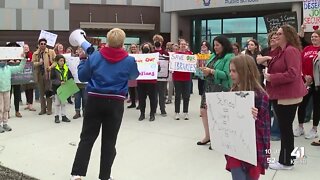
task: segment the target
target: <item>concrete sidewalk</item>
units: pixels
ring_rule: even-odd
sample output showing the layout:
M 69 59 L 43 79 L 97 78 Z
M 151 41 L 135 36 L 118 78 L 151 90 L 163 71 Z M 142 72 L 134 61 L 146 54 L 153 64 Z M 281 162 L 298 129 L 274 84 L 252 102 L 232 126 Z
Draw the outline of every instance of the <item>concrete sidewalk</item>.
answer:
M 190 121 L 181 120 L 179 121 L 173 120 L 174 112 L 174 104 L 167 105 L 167 109 L 168 117 L 162 117 L 157 114 L 155 122 L 149 122 L 147 119 L 141 122 L 137 120 L 139 116 L 139 111 L 134 109 L 126 109 L 118 138 L 117 149 L 118 153 L 112 171 L 112 176 L 117 180 L 220 180 L 231 179 L 230 173 L 224 169 L 225 165 L 224 155 L 215 151 L 208 150 L 209 145 L 203 146 L 197 146 L 196 142 L 202 138 L 203 133 L 203 129 L 199 114 L 200 97 L 197 93 L 197 89 L 193 91 L 196 93 L 191 96 L 190 107 Z M 12 117 L 9 121 L 9 125 L 13 128 L 13 131 L 0 134 L 0 161 L 2 165 L 11 168 L 42 180 L 68 180 L 76 150 L 82 125 L 82 118 L 74 120 L 70 123 L 65 123 L 55 124 L 53 115 L 49 116 L 45 115 L 40 116 L 35 112 L 24 111 L 24 106 L 20 106 L 22 118 L 13 117 L 13 112 L 10 113 Z M 280 171 L 268 170 L 265 176 L 260 177 L 263 180 L 281 180 L 288 179 L 292 180 L 309 179 L 318 179 L 319 173 L 320 151 L 320 147 L 314 147 L 310 145 L 311 141 L 303 138 L 304 137 L 295 138 L 295 146 L 305 147 L 305 152 L 308 158 L 305 164 L 298 164 L 292 171 Z M 98 179 L 100 151 L 100 136 L 93 149 L 86 180 L 94 180 Z M 272 157 L 277 158 L 280 145 L 280 141 L 276 142 L 272 142 Z M 71 119 L 74 114 L 74 106 L 67 104 L 67 115 Z M 313 123 L 307 123 L 305 128 L 307 132 L 311 127 Z M 39 103 L 35 103 L 35 109 L 40 110 Z M 194 87 L 197 83 L 195 80 Z

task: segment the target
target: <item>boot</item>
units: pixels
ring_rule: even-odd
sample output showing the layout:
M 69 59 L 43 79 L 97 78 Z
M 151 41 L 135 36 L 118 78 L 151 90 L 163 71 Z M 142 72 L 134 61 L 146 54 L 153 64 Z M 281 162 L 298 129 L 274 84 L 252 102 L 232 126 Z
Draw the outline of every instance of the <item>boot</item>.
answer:
M 149 121 L 154 121 L 155 119 L 155 114 L 153 112 L 151 115 L 150 113 L 150 117 Z
M 57 114 L 55 117 L 55 123 L 60 123 L 59 116 Z
M 135 105 L 137 104 L 133 103 L 129 106 L 126 107 L 129 108 L 135 108 L 137 106 Z
M 81 117 L 80 110 L 76 110 L 76 113 L 73 117 L 73 119 L 77 119 Z
M 137 120 L 141 121 L 145 119 L 145 114 L 143 113 L 141 113 L 139 119 Z
M 65 115 L 63 116 L 62 117 L 62 121 L 65 122 L 71 122 Z

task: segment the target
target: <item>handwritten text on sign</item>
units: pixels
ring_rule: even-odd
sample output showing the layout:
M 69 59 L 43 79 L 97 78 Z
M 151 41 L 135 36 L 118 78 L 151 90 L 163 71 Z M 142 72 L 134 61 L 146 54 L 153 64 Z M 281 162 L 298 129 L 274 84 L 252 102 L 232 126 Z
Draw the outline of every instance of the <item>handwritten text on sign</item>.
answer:
M 210 134 L 210 138 L 212 143 L 212 146 L 215 150 L 230 156 L 249 163 L 253 165 L 257 165 L 256 141 L 255 128 L 255 121 L 252 116 L 251 110 L 254 105 L 254 92 L 250 91 L 246 91 L 242 92 L 228 92 L 210 93 L 206 93 L 206 98 L 208 110 L 208 118 Z
M 197 58 L 195 55 L 177 54 L 170 54 L 170 62 L 169 69 L 172 71 L 189 72 L 196 72 L 197 66 Z
M 303 15 L 304 23 L 306 26 L 305 32 L 312 32 L 319 29 L 320 23 L 320 1 L 318 0 L 304 0 L 303 5 Z
M 0 47 L 0 60 L 4 60 L 17 59 L 23 59 L 23 57 L 21 57 L 21 55 L 23 52 L 23 48 L 21 47 Z
M 77 83 L 81 83 L 78 77 L 78 65 L 80 64 L 80 60 L 79 57 L 76 57 L 66 56 L 66 62 L 69 69 L 72 74 L 73 78 L 76 84 Z
M 264 19 L 266 26 L 268 32 L 275 31 L 276 31 L 283 25 L 284 25 L 288 24 L 292 26 L 297 30 L 298 27 L 297 22 L 297 13 L 295 12 L 285 12 L 281 13 L 264 16 Z
M 39 39 L 45 38 L 47 41 L 47 45 L 52 46 L 50 47 L 54 47 L 55 43 L 56 43 L 57 37 L 58 35 L 53 33 L 42 30 L 41 31 L 39 37 Z
M 130 54 L 130 56 L 132 56 L 135 58 L 140 74 L 137 80 L 152 80 L 157 79 L 158 67 L 159 53 L 151 53 L 149 54 Z
M 11 83 L 12 85 L 27 84 L 34 83 L 33 67 L 33 63 L 31 62 L 27 62 L 25 66 L 23 71 L 12 75 L 11 78 Z
M 160 54 L 159 59 L 160 71 L 158 73 L 158 78 L 163 79 L 165 79 L 169 77 L 169 56 L 161 55 Z

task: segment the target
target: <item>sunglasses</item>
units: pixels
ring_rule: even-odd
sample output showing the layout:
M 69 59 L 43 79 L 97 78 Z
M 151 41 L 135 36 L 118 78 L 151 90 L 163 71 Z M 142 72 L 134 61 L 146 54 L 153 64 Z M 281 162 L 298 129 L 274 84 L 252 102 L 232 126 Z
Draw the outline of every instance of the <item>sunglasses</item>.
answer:
M 40 45 L 46 45 L 46 43 L 40 43 Z

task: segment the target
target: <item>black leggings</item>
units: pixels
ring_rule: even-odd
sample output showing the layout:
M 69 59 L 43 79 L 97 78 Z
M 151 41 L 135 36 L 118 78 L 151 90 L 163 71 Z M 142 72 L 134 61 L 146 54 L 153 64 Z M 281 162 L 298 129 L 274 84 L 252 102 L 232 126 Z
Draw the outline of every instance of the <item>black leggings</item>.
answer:
M 281 148 L 279 158 L 279 163 L 289 166 L 293 165 L 293 161 L 294 157 L 291 157 L 291 153 L 294 149 L 294 142 L 293 127 L 293 123 L 298 105 L 299 104 L 289 105 L 282 105 L 278 104 L 277 100 L 273 100 L 272 103 L 279 124 L 281 136 Z
M 311 86 L 309 90 L 308 89 L 308 94 L 303 97 L 303 100 L 299 106 L 298 111 L 298 116 L 299 124 L 303 124 L 306 116 L 306 109 L 308 105 L 310 98 L 313 98 L 313 126 L 317 126 L 319 125 L 320 115 L 320 90 L 316 90 L 314 86 Z
M 18 112 L 19 112 L 19 105 L 21 98 L 21 85 L 12 85 L 11 88 L 10 99 L 13 92 L 14 99 L 14 103 L 15 111 Z

